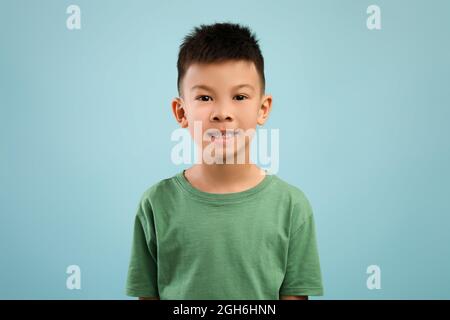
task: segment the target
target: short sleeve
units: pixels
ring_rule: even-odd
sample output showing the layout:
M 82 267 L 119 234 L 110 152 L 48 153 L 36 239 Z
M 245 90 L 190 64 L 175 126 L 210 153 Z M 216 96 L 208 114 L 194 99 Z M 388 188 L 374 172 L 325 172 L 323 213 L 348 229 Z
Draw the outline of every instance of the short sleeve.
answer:
M 131 254 L 128 271 L 126 287 L 126 295 L 136 297 L 154 297 L 159 296 L 157 281 L 157 250 L 154 225 L 153 217 L 150 206 L 146 205 L 147 201 L 141 199 L 134 222 L 134 227 Z
M 315 296 L 323 296 L 323 288 L 321 270 L 320 266 L 314 218 L 311 207 L 309 205 L 303 206 L 307 211 L 300 226 L 291 234 L 289 242 L 287 266 L 285 276 L 279 292 L 280 295 Z

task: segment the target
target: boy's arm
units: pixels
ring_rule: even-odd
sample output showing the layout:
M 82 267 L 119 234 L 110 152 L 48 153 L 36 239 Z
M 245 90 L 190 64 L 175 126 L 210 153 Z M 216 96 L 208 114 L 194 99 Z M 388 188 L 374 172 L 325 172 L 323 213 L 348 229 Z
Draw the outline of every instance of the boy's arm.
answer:
M 279 296 L 284 295 L 290 297 L 287 299 L 293 299 L 298 300 L 308 296 L 319 296 L 323 295 L 323 290 L 322 277 L 320 265 L 316 238 L 314 217 L 311 206 L 305 196 L 298 206 L 294 205 L 294 209 L 298 219 L 302 218 L 302 222 L 296 219 L 295 227 L 298 228 L 289 235 L 289 243 L 288 256 L 284 279 L 279 291 Z M 280 300 L 285 300 L 286 298 L 280 296 Z
M 139 300 L 160 300 L 160 298 L 158 297 L 139 297 Z
M 284 295 L 280 295 L 280 300 L 308 300 L 308 296 L 298 296 Z

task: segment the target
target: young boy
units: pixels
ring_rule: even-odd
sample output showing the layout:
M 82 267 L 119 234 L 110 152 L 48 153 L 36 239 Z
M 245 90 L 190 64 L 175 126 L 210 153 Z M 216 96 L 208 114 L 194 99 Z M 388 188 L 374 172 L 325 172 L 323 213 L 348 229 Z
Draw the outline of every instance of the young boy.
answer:
M 185 38 L 180 48 L 178 59 L 178 97 L 172 101 L 173 114 L 182 128 L 187 128 L 201 151 L 210 148 L 211 153 L 199 152 L 202 161 L 183 171 L 150 187 L 142 196 L 135 219 L 133 242 L 126 289 L 127 295 L 147 299 L 273 299 L 307 299 L 311 295 L 323 295 L 323 290 L 313 214 L 309 201 L 301 190 L 268 173 L 250 162 L 250 148 L 251 134 L 257 126 L 266 123 L 272 104 L 272 97 L 265 94 L 264 61 L 255 35 L 246 27 L 229 23 L 218 23 L 210 25 L 201 25 Z

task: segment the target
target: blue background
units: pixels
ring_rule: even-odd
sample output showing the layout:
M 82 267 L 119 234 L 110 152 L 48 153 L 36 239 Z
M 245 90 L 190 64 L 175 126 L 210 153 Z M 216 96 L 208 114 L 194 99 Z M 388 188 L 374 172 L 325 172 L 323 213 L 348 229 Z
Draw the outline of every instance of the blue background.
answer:
M 280 128 L 280 177 L 304 191 L 311 203 L 315 214 L 325 293 L 321 299 L 450 299 L 450 293 L 450 205 L 448 199 L 450 184 L 449 122 L 450 118 L 450 1 L 195 1 L 2 1 L 0 5 L 0 213 L 0 299 L 127 299 L 124 289 L 131 245 L 132 225 L 139 197 L 149 186 L 182 170 L 185 166 L 175 166 L 170 159 L 172 131 L 178 127 L 171 112 L 170 101 L 176 94 L 176 60 L 180 41 L 196 24 L 228 21 L 248 25 L 259 37 L 266 65 L 267 92 L 273 95 L 273 109 L 266 128 Z M 72 263 L 81 267 L 81 290 L 67 290 L 66 285 L 66 267 Z M 71 3 L 81 7 L 81 30 L 68 30 L 66 9 Z M 371 3 L 381 7 L 381 30 L 368 30 L 366 9 Z M 366 268 L 373 263 L 381 268 L 381 290 L 368 290 Z

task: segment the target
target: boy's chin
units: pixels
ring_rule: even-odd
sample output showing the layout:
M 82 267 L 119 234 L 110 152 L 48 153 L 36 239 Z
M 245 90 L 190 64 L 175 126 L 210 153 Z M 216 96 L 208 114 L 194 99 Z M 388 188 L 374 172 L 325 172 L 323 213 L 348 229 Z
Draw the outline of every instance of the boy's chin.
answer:
M 211 156 L 206 156 L 208 157 L 208 161 L 206 161 L 210 163 L 213 162 L 213 164 L 244 164 L 245 162 L 245 149 L 243 150 L 236 151 L 232 150 L 222 150 L 218 153 Z

